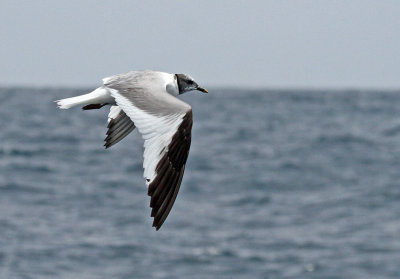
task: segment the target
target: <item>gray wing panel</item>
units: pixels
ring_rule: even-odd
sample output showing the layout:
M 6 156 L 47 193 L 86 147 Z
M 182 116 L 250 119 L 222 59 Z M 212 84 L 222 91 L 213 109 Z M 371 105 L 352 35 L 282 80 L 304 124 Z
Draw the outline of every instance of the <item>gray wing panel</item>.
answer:
M 191 108 L 189 105 L 167 92 L 167 85 L 171 88 L 175 86 L 177 91 L 177 84 L 174 75 L 166 73 L 149 71 L 133 71 L 127 73 L 114 76 L 103 79 L 105 87 L 109 89 L 114 98 L 118 99 L 117 94 L 125 98 L 135 107 L 147 113 L 158 117 L 180 113 L 184 114 Z M 131 119 L 135 118 L 131 115 L 130 114 Z

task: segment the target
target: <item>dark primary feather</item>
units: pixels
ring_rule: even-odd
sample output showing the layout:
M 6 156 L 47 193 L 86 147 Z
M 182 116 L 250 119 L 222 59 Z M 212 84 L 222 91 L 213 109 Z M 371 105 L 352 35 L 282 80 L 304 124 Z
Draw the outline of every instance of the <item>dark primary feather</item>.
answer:
M 150 206 L 152 209 L 151 216 L 154 217 L 153 225 L 157 230 L 161 227 L 168 215 L 176 199 L 182 180 L 191 142 L 192 118 L 192 112 L 190 109 L 184 117 L 182 122 L 172 139 L 168 147 L 168 150 L 160 160 L 156 168 L 156 177 L 150 184 L 148 190 L 148 195 L 151 196 Z
M 105 145 L 104 143 L 105 148 L 108 148 L 112 146 L 120 141 L 125 137 L 132 131 L 135 129 L 135 126 L 131 119 L 126 115 L 124 111 L 121 110 L 117 117 L 111 120 L 108 125 L 107 128 L 108 128 L 107 132 L 107 136 L 105 139 Z

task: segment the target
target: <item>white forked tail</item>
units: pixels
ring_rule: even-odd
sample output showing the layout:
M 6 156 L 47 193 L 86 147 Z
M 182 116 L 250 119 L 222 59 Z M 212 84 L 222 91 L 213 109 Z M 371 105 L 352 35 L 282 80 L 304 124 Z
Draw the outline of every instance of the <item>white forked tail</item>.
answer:
M 59 108 L 62 109 L 68 109 L 72 107 L 80 105 L 99 104 L 103 104 L 107 103 L 112 104 L 115 102 L 114 100 L 109 93 L 107 89 L 103 87 L 100 87 L 90 93 L 74 97 L 58 100 L 56 102 Z

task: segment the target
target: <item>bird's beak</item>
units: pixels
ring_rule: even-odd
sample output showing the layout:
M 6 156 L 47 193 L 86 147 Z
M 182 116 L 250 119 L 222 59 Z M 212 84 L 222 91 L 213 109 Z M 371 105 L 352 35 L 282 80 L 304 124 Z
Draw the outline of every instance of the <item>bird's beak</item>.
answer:
M 204 88 L 198 87 L 197 86 L 196 90 L 206 93 L 208 93 L 208 90 Z

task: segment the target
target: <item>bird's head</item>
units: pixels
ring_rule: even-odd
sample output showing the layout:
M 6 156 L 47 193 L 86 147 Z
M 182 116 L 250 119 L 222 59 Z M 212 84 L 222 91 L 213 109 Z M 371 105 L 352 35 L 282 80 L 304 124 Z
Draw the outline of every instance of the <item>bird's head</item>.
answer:
M 183 94 L 184 93 L 193 90 L 197 90 L 206 93 L 208 93 L 208 90 L 199 86 L 194 80 L 193 78 L 188 75 L 184 74 L 176 74 L 177 81 L 179 89 L 179 94 Z

